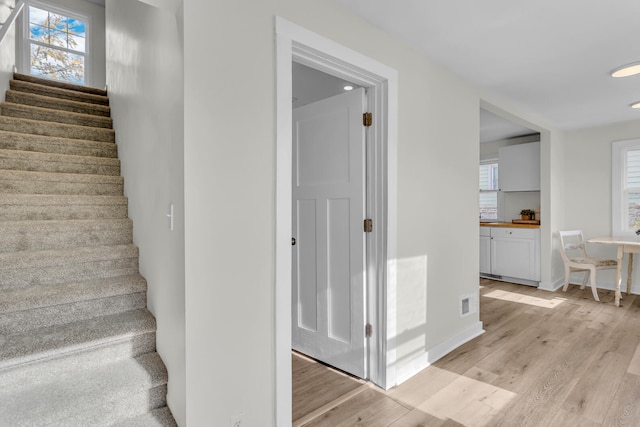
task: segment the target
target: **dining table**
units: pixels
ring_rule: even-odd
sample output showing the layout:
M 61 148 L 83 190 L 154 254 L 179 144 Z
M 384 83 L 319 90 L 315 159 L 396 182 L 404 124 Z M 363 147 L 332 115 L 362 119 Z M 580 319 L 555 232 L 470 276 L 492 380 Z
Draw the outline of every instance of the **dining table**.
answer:
M 623 257 L 626 252 L 628 255 L 627 282 L 627 295 L 629 295 L 631 286 L 633 263 L 633 253 L 640 253 L 640 237 L 623 237 L 605 236 L 589 239 L 586 241 L 589 243 L 593 243 L 613 245 L 617 245 L 617 263 L 615 285 L 615 306 L 619 307 L 621 298 L 622 263 Z

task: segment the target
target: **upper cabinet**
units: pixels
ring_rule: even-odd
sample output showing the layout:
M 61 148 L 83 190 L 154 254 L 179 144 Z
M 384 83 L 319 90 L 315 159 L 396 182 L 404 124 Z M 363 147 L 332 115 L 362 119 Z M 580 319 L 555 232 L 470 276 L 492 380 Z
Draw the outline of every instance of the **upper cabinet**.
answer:
M 540 142 L 535 142 L 501 147 L 498 152 L 499 164 L 499 186 L 501 191 L 505 192 L 528 191 L 540 191 Z

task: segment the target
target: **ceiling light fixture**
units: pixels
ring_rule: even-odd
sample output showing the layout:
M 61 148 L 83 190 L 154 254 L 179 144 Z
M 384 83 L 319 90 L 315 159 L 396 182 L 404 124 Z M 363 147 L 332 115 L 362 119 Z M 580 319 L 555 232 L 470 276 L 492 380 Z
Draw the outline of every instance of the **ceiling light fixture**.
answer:
M 634 75 L 640 73 L 640 62 L 637 62 L 629 64 L 617 68 L 611 71 L 610 75 L 613 77 L 625 77 Z
M 350 85 L 346 85 L 342 88 L 346 91 L 350 91 L 354 89 L 354 87 Z
M 640 109 L 640 101 L 639 101 L 637 102 L 636 102 L 630 105 L 630 107 L 636 109 Z

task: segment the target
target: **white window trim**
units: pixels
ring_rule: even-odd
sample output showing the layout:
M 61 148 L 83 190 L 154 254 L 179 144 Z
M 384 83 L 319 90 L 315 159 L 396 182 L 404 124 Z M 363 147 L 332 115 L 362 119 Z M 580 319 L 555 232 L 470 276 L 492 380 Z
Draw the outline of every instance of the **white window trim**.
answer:
M 16 21 L 16 66 L 19 72 L 25 74 L 30 75 L 30 41 L 28 15 L 28 7 L 31 6 L 50 11 L 65 16 L 84 21 L 86 25 L 85 49 L 84 56 L 85 60 L 84 77 L 84 86 L 92 86 L 92 57 L 91 46 L 92 40 L 91 33 L 93 26 L 91 16 L 85 15 L 73 10 L 67 9 L 45 2 L 34 0 L 27 0 L 21 14 L 20 19 Z M 68 50 L 60 47 L 55 47 L 64 50 Z M 19 33 L 22 37 L 17 37 Z
M 634 236 L 635 232 L 632 230 L 627 230 L 627 222 L 626 215 L 627 215 L 625 191 L 626 167 L 626 153 L 633 149 L 640 149 L 640 139 L 633 139 L 629 140 L 616 141 L 612 143 L 612 235 L 617 237 Z
M 480 222 L 487 222 L 504 221 L 504 194 L 499 188 L 495 190 L 483 190 L 486 191 L 497 191 L 497 219 L 480 219 Z M 489 164 L 495 163 L 498 164 L 498 175 L 500 172 L 500 168 L 498 158 L 488 158 L 480 161 L 480 165 Z M 481 189 L 480 193 L 484 191 Z

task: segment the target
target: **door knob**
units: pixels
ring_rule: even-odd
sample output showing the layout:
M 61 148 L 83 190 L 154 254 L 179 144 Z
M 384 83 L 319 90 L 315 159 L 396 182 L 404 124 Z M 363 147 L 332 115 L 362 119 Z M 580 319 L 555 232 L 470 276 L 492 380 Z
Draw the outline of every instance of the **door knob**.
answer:
M 296 245 L 296 240 L 293 236 L 291 239 L 291 242 L 292 246 Z

